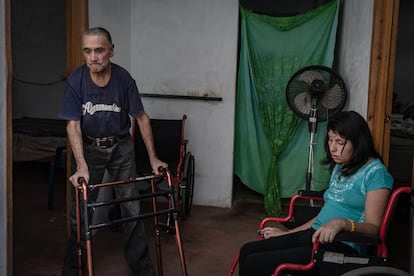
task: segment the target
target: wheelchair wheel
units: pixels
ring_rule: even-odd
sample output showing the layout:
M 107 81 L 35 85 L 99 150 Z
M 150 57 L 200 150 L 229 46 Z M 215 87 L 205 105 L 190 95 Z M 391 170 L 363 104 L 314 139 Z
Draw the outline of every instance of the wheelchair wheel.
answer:
M 181 207 L 180 205 L 182 219 L 185 219 L 189 214 L 191 210 L 193 198 L 194 181 L 195 163 L 194 157 L 191 153 L 187 153 L 185 158 L 183 174 L 182 183 L 180 184 L 181 194 Z
M 355 269 L 344 274 L 341 275 L 344 276 L 366 276 L 370 275 L 375 276 L 407 276 L 411 275 L 407 272 L 395 268 L 383 266 L 369 266 L 371 267 L 366 267 Z

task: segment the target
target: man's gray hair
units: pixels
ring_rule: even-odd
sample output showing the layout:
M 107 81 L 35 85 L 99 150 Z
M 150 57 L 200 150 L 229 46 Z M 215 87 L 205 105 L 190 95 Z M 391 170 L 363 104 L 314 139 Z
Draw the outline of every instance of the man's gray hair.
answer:
M 112 43 L 113 45 L 111 36 L 109 32 L 109 31 L 102 27 L 94 27 L 89 29 L 84 32 L 84 35 L 102 35 L 106 37 L 106 38 L 110 43 L 111 45 Z

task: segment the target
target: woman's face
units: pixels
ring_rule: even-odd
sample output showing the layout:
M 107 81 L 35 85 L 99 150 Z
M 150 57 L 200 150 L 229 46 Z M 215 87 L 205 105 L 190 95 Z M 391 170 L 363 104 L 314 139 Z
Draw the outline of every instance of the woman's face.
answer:
M 349 141 L 344 138 L 337 133 L 329 129 L 328 134 L 328 143 L 329 149 L 331 156 L 335 163 L 344 164 L 348 163 L 350 161 L 353 154 L 353 147 L 352 142 Z

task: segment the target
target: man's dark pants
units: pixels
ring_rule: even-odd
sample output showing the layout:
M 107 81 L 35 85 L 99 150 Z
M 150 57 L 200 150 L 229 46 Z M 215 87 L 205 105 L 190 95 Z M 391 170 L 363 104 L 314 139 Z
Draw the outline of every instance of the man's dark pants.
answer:
M 104 148 L 91 145 L 84 145 L 84 153 L 88 166 L 90 174 L 90 179 L 89 183 L 95 184 L 102 183 L 106 172 L 105 182 L 123 180 L 136 177 L 134 152 L 134 148 L 131 137 L 125 137 L 112 147 L 108 148 Z M 125 258 L 131 270 L 135 273 L 139 274 L 152 269 L 152 263 L 148 253 L 148 244 L 145 235 L 144 225 L 142 220 L 125 223 L 122 226 Z M 62 275 L 77 275 L 77 252 L 76 231 L 75 200 L 74 189 L 72 189 L 71 212 L 71 233 L 67 248 Z M 135 196 L 140 193 L 136 184 L 114 185 L 113 187 L 116 198 L 125 198 Z M 121 204 L 121 213 L 122 217 L 138 216 L 140 212 L 140 206 L 139 201 L 130 201 Z M 96 189 L 88 194 L 88 202 L 95 202 L 97 195 Z

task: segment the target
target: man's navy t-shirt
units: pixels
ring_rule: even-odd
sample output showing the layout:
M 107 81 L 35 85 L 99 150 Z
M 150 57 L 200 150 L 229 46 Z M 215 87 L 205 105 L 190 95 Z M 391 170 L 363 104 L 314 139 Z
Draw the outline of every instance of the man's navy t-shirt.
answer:
M 125 136 L 129 134 L 129 129 L 131 124 L 129 115 L 134 116 L 140 115 L 144 110 L 135 80 L 131 76 L 125 69 L 115 64 L 111 63 L 111 76 L 107 85 L 103 87 L 97 86 L 91 79 L 88 67 L 84 65 L 75 70 L 69 77 L 66 83 L 63 97 L 61 110 L 59 116 L 64 119 L 69 120 L 81 120 L 82 134 L 92 137 Z

